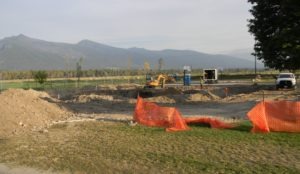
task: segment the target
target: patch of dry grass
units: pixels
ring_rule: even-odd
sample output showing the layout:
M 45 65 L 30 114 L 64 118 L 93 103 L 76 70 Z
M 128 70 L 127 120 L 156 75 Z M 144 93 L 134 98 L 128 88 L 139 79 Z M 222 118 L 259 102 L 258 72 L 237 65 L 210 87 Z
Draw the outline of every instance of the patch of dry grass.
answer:
M 76 172 L 91 173 L 300 173 L 300 134 L 277 133 L 263 134 L 252 134 L 248 132 L 249 128 L 247 124 L 237 128 L 239 130 L 218 130 L 205 127 L 194 126 L 191 131 L 171 133 L 166 132 L 160 128 L 150 128 L 142 126 L 131 127 L 124 123 L 100 122 L 84 122 L 80 123 L 74 123 L 58 124 L 53 126 L 48 133 L 33 133 L 27 136 L 21 137 L 15 137 L 10 139 L 0 140 L 0 162 L 11 163 L 33 167 L 41 169 L 72 173 Z

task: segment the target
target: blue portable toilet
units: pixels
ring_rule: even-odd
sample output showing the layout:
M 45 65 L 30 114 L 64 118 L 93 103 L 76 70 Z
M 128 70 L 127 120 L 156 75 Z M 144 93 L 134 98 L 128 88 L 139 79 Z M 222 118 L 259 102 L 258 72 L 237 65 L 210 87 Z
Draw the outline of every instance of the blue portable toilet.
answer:
M 190 86 L 191 84 L 191 74 L 189 73 L 185 73 L 184 76 L 184 86 Z
M 189 66 L 184 66 L 183 70 L 184 68 L 184 72 L 183 81 L 184 86 L 190 86 L 191 84 L 191 72 L 190 74 L 191 70 L 191 67 Z
M 185 82 L 187 86 L 190 86 L 191 84 L 191 74 L 187 74 L 185 75 L 186 77 L 186 82 Z

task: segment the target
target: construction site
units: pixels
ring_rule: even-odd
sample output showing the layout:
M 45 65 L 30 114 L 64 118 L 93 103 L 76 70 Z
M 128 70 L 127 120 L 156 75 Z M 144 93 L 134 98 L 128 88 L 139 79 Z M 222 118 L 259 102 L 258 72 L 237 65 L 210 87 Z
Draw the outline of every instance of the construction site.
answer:
M 30 131 L 41 131 L 51 125 L 62 121 L 81 120 L 105 120 L 124 121 L 128 122 L 132 120 L 137 97 L 138 95 L 142 97 L 147 101 L 156 103 L 162 106 L 177 107 L 184 117 L 197 116 L 202 116 L 215 117 L 237 121 L 247 119 L 247 112 L 257 103 L 264 100 L 282 100 L 297 101 L 300 99 L 298 90 L 275 90 L 274 86 L 268 85 L 259 86 L 255 85 L 237 85 L 225 87 L 208 85 L 201 88 L 200 85 L 173 87 L 168 87 L 156 89 L 143 89 L 143 85 L 125 84 L 123 85 L 112 85 L 98 86 L 97 90 L 93 89 L 86 89 L 80 92 L 70 91 L 61 94 L 53 92 L 48 93 L 33 90 L 13 89 L 9 89 L 1 93 L 0 109 L 1 113 L 1 129 L 0 133 L 1 137 L 8 136 Z
M 43 171 L 46 169 L 49 173 L 55 172 L 72 172 L 79 171 L 85 173 L 86 169 L 77 168 L 73 166 L 62 167 L 56 164 L 60 157 L 54 157 L 58 159 L 48 164 L 40 165 L 36 163 L 32 165 L 27 162 L 18 160 L 14 153 L 15 150 L 25 153 L 31 153 L 31 145 L 36 150 L 41 148 L 40 142 L 54 143 L 60 149 L 70 145 L 68 141 L 72 141 L 76 144 L 82 140 L 70 140 L 76 136 L 91 136 L 83 132 L 89 130 L 101 137 L 120 136 L 123 135 L 106 135 L 107 131 L 111 133 L 118 126 L 126 130 L 138 131 L 141 129 L 146 134 L 155 130 L 153 127 L 158 127 L 160 136 L 183 136 L 179 133 L 166 133 L 164 129 L 173 131 L 186 132 L 200 131 L 199 137 L 202 129 L 211 129 L 204 127 L 196 128 L 178 127 L 178 119 L 183 119 L 187 124 L 192 123 L 203 125 L 203 123 L 213 128 L 232 128 L 240 126 L 245 121 L 251 123 L 247 129 L 246 136 L 251 136 L 251 132 L 261 132 L 280 131 L 287 132 L 299 132 L 299 113 L 293 113 L 291 129 L 276 130 L 270 126 L 265 130 L 253 130 L 256 123 L 247 115 L 249 111 L 261 102 L 268 101 L 278 102 L 283 101 L 295 103 L 295 108 L 290 109 L 291 113 L 298 107 L 300 98 L 299 88 L 295 89 L 276 89 L 274 84 L 267 84 L 247 83 L 235 81 L 220 81 L 216 83 L 194 83 L 183 79 L 183 83 L 171 83 L 160 81 L 153 86 L 155 79 L 143 85 L 131 84 L 87 86 L 81 90 L 68 90 L 63 92 L 54 90 L 42 91 L 19 89 L 8 89 L 0 92 L 0 146 L 6 151 L 1 151 L 1 161 L 11 164 L 15 160 L 18 164 L 37 168 Z M 111 162 L 107 161 L 100 169 L 108 172 L 123 171 L 141 171 L 145 169 L 139 167 L 135 170 L 130 169 L 132 165 L 125 156 L 121 158 L 126 161 L 126 165 L 117 160 L 119 167 L 115 168 L 111 167 L 113 159 L 104 155 L 103 158 L 110 158 Z M 146 171 L 172 172 L 173 170 L 151 163 Z M 293 171 L 300 170 L 298 152 L 288 158 L 296 158 Z M 15 172 L 15 167 L 0 167 L 0 171 Z M 143 99 L 142 110 L 137 109 L 139 100 Z M 97 167 L 86 173 L 98 173 L 99 169 Z M 28 169 L 29 173 L 37 172 L 25 167 L 20 170 Z M 174 117 L 174 111 L 170 112 L 173 107 L 178 114 Z M 35 152 L 43 156 L 48 152 Z M 124 150 L 120 153 L 137 153 Z M 190 173 L 197 173 L 192 166 Z M 298 147 L 291 150 L 300 152 Z M 45 149 L 50 150 L 51 147 L 46 145 Z M 104 170 L 105 166 L 109 166 L 109 170 Z M 114 143 L 116 139 L 106 143 Z M 28 142 L 36 142 L 36 146 Z M 92 156 L 97 154 L 86 152 Z M 10 145 L 11 141 L 18 142 Z M 60 158 L 65 161 L 66 156 Z M 147 107 L 153 108 L 147 111 Z M 103 135 L 99 129 L 103 129 Z M 78 144 L 77 148 L 83 148 Z M 150 137 L 156 134 L 151 133 Z M 175 166 L 174 170 L 179 171 Z M 89 139 L 84 141 L 93 141 Z M 85 165 L 94 165 L 91 163 Z
M 188 1 L 138 1 L 134 0 L 94 1 L 38 1 L 34 0 L 20 1 L 13 0 L 0 2 L 1 20 L 0 41 L 0 174 L 97 174 L 102 173 L 199 174 L 251 174 L 300 173 L 300 8 L 300 0 L 263 1 L 255 0 L 238 1 L 234 0 L 220 1 L 214 0 Z

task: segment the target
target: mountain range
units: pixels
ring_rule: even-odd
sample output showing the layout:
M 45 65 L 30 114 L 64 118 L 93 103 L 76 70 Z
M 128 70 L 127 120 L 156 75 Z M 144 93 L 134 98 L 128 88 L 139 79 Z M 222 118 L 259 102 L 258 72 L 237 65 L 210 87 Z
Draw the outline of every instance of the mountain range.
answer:
M 228 55 L 216 54 L 208 54 L 190 50 L 177 50 L 169 49 L 158 51 L 149 50 L 141 48 L 129 48 L 127 49 L 114 47 L 88 40 L 83 40 L 75 44 L 52 42 L 36 39 L 20 34 L 21 35 L 4 38 L 0 42 L 0 70 L 36 70 L 40 69 L 47 70 L 60 70 L 64 69 L 68 70 L 75 69 L 76 62 L 82 57 L 83 59 L 82 65 L 83 69 L 121 68 L 135 68 L 143 69 L 145 61 L 149 63 L 152 69 L 157 68 L 158 61 L 161 57 L 164 62 L 164 69 L 180 69 L 185 65 L 189 65 L 193 68 L 253 68 L 253 61 Z M 258 67 L 264 67 L 259 62 Z

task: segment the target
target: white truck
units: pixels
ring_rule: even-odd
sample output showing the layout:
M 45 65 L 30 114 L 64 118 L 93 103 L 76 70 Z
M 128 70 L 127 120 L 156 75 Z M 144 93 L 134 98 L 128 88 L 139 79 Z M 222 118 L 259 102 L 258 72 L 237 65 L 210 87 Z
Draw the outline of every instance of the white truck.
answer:
M 276 89 L 285 88 L 294 88 L 295 90 L 296 86 L 296 76 L 292 73 L 281 73 L 277 76 L 276 81 Z
M 203 69 L 203 79 L 204 83 L 217 83 L 218 81 L 218 70 L 216 69 Z

